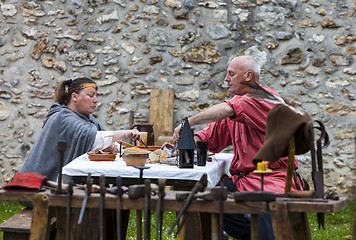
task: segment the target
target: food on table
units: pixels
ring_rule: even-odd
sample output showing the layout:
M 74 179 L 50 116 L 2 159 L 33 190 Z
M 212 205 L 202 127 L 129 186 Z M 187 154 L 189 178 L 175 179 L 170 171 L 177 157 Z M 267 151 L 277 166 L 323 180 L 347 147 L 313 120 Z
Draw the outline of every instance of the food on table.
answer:
M 153 152 L 158 155 L 160 158 L 161 159 L 165 158 L 165 151 L 161 149 L 158 149 Z
M 136 147 L 131 147 L 125 148 L 124 152 L 126 153 L 131 152 L 136 152 L 149 153 L 150 151 L 146 149 L 138 148 L 140 147 L 134 146 Z
M 149 162 L 152 163 L 160 163 L 160 160 L 164 158 L 165 158 L 165 153 L 162 149 L 158 149 L 154 151 L 149 153 Z
M 98 150 L 97 150 L 93 153 L 98 154 L 115 154 L 112 152 L 106 152 L 100 149 Z
M 160 156 L 154 152 L 150 152 L 149 155 L 148 159 L 149 163 L 159 163 L 160 159 Z
M 134 147 L 130 147 L 126 148 L 123 152 L 127 154 L 132 153 L 148 153 L 148 162 L 151 163 L 159 163 L 161 159 L 165 158 L 165 151 L 161 149 L 157 149 L 153 151 L 148 151 L 150 150 L 141 147 L 135 146 Z

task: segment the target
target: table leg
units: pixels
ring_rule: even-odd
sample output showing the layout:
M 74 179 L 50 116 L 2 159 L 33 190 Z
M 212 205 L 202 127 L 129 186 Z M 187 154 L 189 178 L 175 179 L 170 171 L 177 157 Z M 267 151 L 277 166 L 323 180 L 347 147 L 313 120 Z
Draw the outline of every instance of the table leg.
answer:
M 58 214 L 56 217 L 56 224 L 57 228 L 56 233 L 56 239 L 66 239 L 66 208 L 60 207 L 55 207 L 57 208 L 56 211 Z
M 70 224 L 71 222 L 70 227 L 71 225 L 70 230 L 70 239 L 75 239 L 77 228 L 77 222 L 79 215 L 80 209 L 78 208 L 73 208 L 71 209 Z
M 129 222 L 130 214 L 130 210 L 121 210 L 122 214 L 121 212 L 121 231 L 122 229 L 121 235 L 121 239 L 126 239 L 127 231 Z
M 209 238 L 205 238 L 203 234 L 202 227 L 202 220 L 200 216 L 202 214 L 198 212 L 190 212 L 188 213 L 184 213 L 181 217 L 178 224 L 178 229 L 180 225 L 180 221 L 184 218 L 185 214 L 188 214 L 187 218 L 179 233 L 178 238 L 179 239 L 181 240 L 186 239 L 210 239 L 211 234 L 209 234 Z M 211 224 L 207 225 L 207 226 L 211 227 Z M 206 225 L 205 227 L 204 225 L 204 230 L 206 229 Z
M 258 240 L 258 219 L 259 215 L 255 214 L 251 214 L 250 221 L 250 239 L 253 240 Z
M 181 229 L 178 236 L 178 240 L 185 240 L 186 232 L 186 222 L 185 225 L 181 227 Z M 179 227 L 185 214 L 186 214 L 188 213 L 185 213 L 180 217 L 178 225 L 177 229 Z M 188 221 L 189 220 L 185 221 L 188 222 Z
M 140 210 L 136 210 L 136 239 L 138 240 L 142 240 L 142 211 Z
M 215 213 L 212 213 L 211 216 L 211 239 L 214 240 L 218 240 L 219 233 L 218 228 L 219 230 L 219 220 L 218 222 L 219 215 Z
M 66 239 L 66 229 L 67 225 L 66 212 L 66 208 L 62 207 L 61 206 L 58 210 L 59 215 L 57 216 L 56 223 L 57 228 L 56 233 L 56 239 Z M 71 210 L 70 219 L 72 220 L 70 220 L 69 239 L 75 239 L 76 233 L 76 229 L 77 225 L 76 220 L 78 219 L 79 213 L 79 209 L 72 208 L 74 209 Z M 55 209 L 55 207 L 50 207 L 50 209 Z
M 301 212 L 290 212 L 289 215 L 290 220 L 291 220 L 294 231 L 295 237 L 296 240 L 303 240 L 308 239 L 310 240 L 311 238 L 310 230 L 307 215 L 307 213 Z

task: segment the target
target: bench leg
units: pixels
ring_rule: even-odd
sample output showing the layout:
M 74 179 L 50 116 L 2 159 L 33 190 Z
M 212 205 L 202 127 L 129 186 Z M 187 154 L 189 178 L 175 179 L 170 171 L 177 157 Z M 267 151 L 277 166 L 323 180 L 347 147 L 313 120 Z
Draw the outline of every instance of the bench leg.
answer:
M 34 205 L 32 215 L 31 229 L 30 240 L 37 240 L 39 239 L 48 240 L 50 235 L 49 227 L 50 225 L 50 217 L 48 205 L 49 196 L 45 194 L 37 194 L 34 199 Z

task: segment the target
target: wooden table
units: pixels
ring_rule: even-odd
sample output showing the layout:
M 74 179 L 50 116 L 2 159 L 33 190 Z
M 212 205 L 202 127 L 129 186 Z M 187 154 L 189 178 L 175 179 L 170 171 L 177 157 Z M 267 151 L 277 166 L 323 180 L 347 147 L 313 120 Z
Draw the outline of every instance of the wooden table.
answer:
M 207 174 L 207 187 L 213 187 L 218 184 L 223 173 L 228 169 L 225 162 L 230 163 L 234 155 L 229 153 L 219 153 L 211 156 L 211 161 L 207 161 L 206 166 L 198 166 L 194 165 L 193 168 L 179 168 L 175 165 L 159 164 L 145 164 L 150 168 L 143 171 L 142 179 L 139 179 L 140 171 L 132 166 L 126 166 L 126 163 L 117 154 L 115 161 L 90 161 L 86 153 L 78 157 L 65 166 L 63 168 L 64 179 L 71 177 L 75 183 L 84 183 L 89 172 L 90 172 L 95 184 L 96 182 L 98 185 L 100 175 L 104 175 L 106 183 L 116 184 L 116 177 L 121 176 L 124 185 L 128 186 L 136 184 L 143 183 L 144 179 L 150 179 L 151 183 L 157 183 L 159 179 L 166 179 L 166 185 L 171 186 L 175 190 L 185 190 L 190 191 L 203 174 Z M 199 212 L 188 216 L 187 222 L 186 226 L 190 226 L 187 230 L 187 235 L 196 233 L 196 229 L 200 229 L 202 225 L 206 224 L 205 219 Z M 138 222 L 141 216 L 141 211 L 136 211 L 136 219 Z M 202 231 L 196 234 L 203 235 Z
M 49 225 L 51 218 L 57 215 L 57 239 L 65 239 L 66 234 L 65 230 L 66 222 L 65 213 L 67 202 L 67 196 L 64 194 L 53 194 L 48 190 L 39 193 L 13 192 L 6 192 L 0 189 L 0 200 L 13 201 L 34 201 L 32 225 L 31 230 L 31 240 L 44 239 L 49 239 Z M 266 213 L 269 205 L 265 202 L 250 202 L 236 203 L 231 199 L 227 199 L 224 203 L 223 212 L 233 214 L 251 214 L 251 233 L 257 233 L 257 223 L 258 215 Z M 214 214 L 219 214 L 219 201 L 206 201 L 197 199 L 192 201 L 186 211 L 191 212 Z M 84 196 L 84 190 L 74 189 L 70 208 L 77 209 L 72 211 L 71 222 L 71 239 L 75 239 L 75 235 L 76 223 L 78 215 L 78 211 L 82 204 Z M 162 211 L 180 211 L 184 203 L 175 199 L 175 195 L 178 191 L 166 191 L 166 196 L 163 201 L 162 207 Z M 121 210 L 144 210 L 144 198 L 136 199 L 129 199 L 127 195 L 124 195 L 121 202 Z M 104 209 L 116 209 L 117 205 L 117 197 L 111 194 L 105 194 Z M 92 193 L 88 199 L 86 207 L 92 209 L 99 209 L 99 194 Z M 157 196 L 152 196 L 149 205 L 150 210 L 156 210 L 157 200 Z M 257 235 L 252 234 L 251 239 L 257 239 Z M 204 229 L 208 229 L 205 225 Z M 215 222 L 210 223 L 215 225 Z
M 206 166 L 198 166 L 194 165 L 194 168 L 179 168 L 175 165 L 159 164 L 147 164 L 145 165 L 151 168 L 143 170 L 143 179 L 147 178 L 156 183 L 160 177 L 167 180 L 167 184 L 172 186 L 179 190 L 190 190 L 205 172 L 207 174 L 208 186 L 213 187 L 217 185 L 221 177 L 221 175 L 226 170 L 225 166 L 225 162 L 229 162 L 233 158 L 233 154 L 223 153 L 219 153 L 211 157 L 212 161 L 207 163 Z M 99 175 L 104 175 L 107 183 L 115 183 L 117 175 L 121 177 L 126 185 L 138 184 L 139 180 L 140 170 L 137 169 L 131 166 L 126 166 L 125 161 L 117 155 L 115 161 L 89 161 L 87 154 L 83 154 L 72 161 L 62 168 L 63 178 L 71 177 L 78 183 L 84 183 L 89 172 L 97 183 Z
M 116 177 L 121 176 L 124 185 L 128 186 L 136 184 L 143 183 L 144 179 L 149 179 L 153 183 L 157 183 L 159 179 L 166 179 L 166 185 L 171 186 L 175 190 L 191 190 L 195 184 L 201 177 L 203 174 L 207 174 L 207 185 L 211 187 L 215 186 L 219 182 L 222 173 L 226 170 L 225 161 L 230 162 L 234 154 L 222 153 L 211 156 L 211 161 L 207 162 L 206 166 L 195 166 L 192 168 L 179 168 L 175 165 L 159 164 L 145 164 L 150 168 L 143 171 L 142 179 L 139 180 L 140 170 L 130 166 L 126 166 L 126 163 L 117 155 L 115 161 L 90 161 L 86 153 L 78 157 L 65 166 L 63 168 L 64 179 L 71 176 L 75 183 L 84 183 L 89 172 L 91 173 L 94 183 L 98 184 L 100 175 L 104 175 L 106 183 L 116 184 Z M 201 223 L 205 218 L 200 216 L 200 214 L 190 214 L 187 221 L 191 225 L 200 226 L 205 223 Z M 137 216 L 136 217 L 138 222 L 141 216 L 141 211 L 136 211 Z M 187 229 L 187 234 L 195 230 Z
M 303 199 L 279 198 L 274 202 L 270 202 L 269 207 L 271 212 L 274 231 L 276 240 L 306 240 L 311 239 L 309 224 L 307 216 L 307 212 L 318 213 L 326 213 L 337 212 L 347 207 L 348 202 L 346 197 L 342 197 L 338 200 L 334 200 L 312 199 Z
M 227 199 L 224 203 L 223 212 L 233 214 L 251 214 L 251 239 L 258 239 L 258 215 L 271 211 L 272 219 L 276 240 L 300 240 L 311 239 L 309 225 L 307 217 L 308 212 L 328 213 L 337 212 L 348 206 L 348 201 L 346 197 L 342 197 L 338 200 L 330 200 L 316 201 L 313 199 L 277 198 L 277 200 L 269 203 L 265 202 L 252 202 L 248 201 L 236 203 L 231 199 Z M 49 239 L 50 219 L 56 215 L 55 209 L 59 209 L 58 227 L 57 232 L 59 239 L 65 239 L 65 210 L 68 196 L 64 195 L 53 194 L 48 190 L 39 193 L 23 192 L 6 192 L 0 189 L 0 200 L 9 201 L 29 201 L 34 202 L 33 215 L 31 231 L 31 239 Z M 203 213 L 216 216 L 219 212 L 219 203 L 216 201 L 206 201 L 197 199 L 192 201 L 186 212 L 197 213 Z M 74 189 L 74 193 L 72 198 L 71 207 L 73 209 L 71 219 L 72 224 L 71 231 L 71 239 L 75 239 L 76 222 L 78 217 L 78 213 L 82 203 L 84 195 L 84 190 Z M 162 211 L 180 211 L 184 203 L 174 199 L 177 191 L 166 191 L 166 195 L 162 205 Z M 144 198 L 132 200 L 125 194 L 122 199 L 121 206 L 121 210 L 144 210 Z M 116 209 L 117 197 L 110 194 L 106 194 L 104 204 L 104 209 Z M 87 208 L 92 209 L 99 209 L 99 194 L 93 193 L 89 198 L 87 204 Z M 157 196 L 152 196 L 149 205 L 149 209 L 155 211 L 157 203 Z M 205 239 L 211 239 L 205 235 Z M 212 226 L 215 223 L 211 222 Z

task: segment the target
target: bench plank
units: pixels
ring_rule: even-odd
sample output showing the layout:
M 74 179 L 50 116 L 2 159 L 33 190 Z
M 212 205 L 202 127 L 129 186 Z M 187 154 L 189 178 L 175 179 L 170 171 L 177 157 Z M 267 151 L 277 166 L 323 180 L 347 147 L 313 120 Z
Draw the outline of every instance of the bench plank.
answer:
M 24 209 L 0 225 L 0 231 L 7 232 L 30 233 L 32 216 L 32 210 L 30 209 Z

